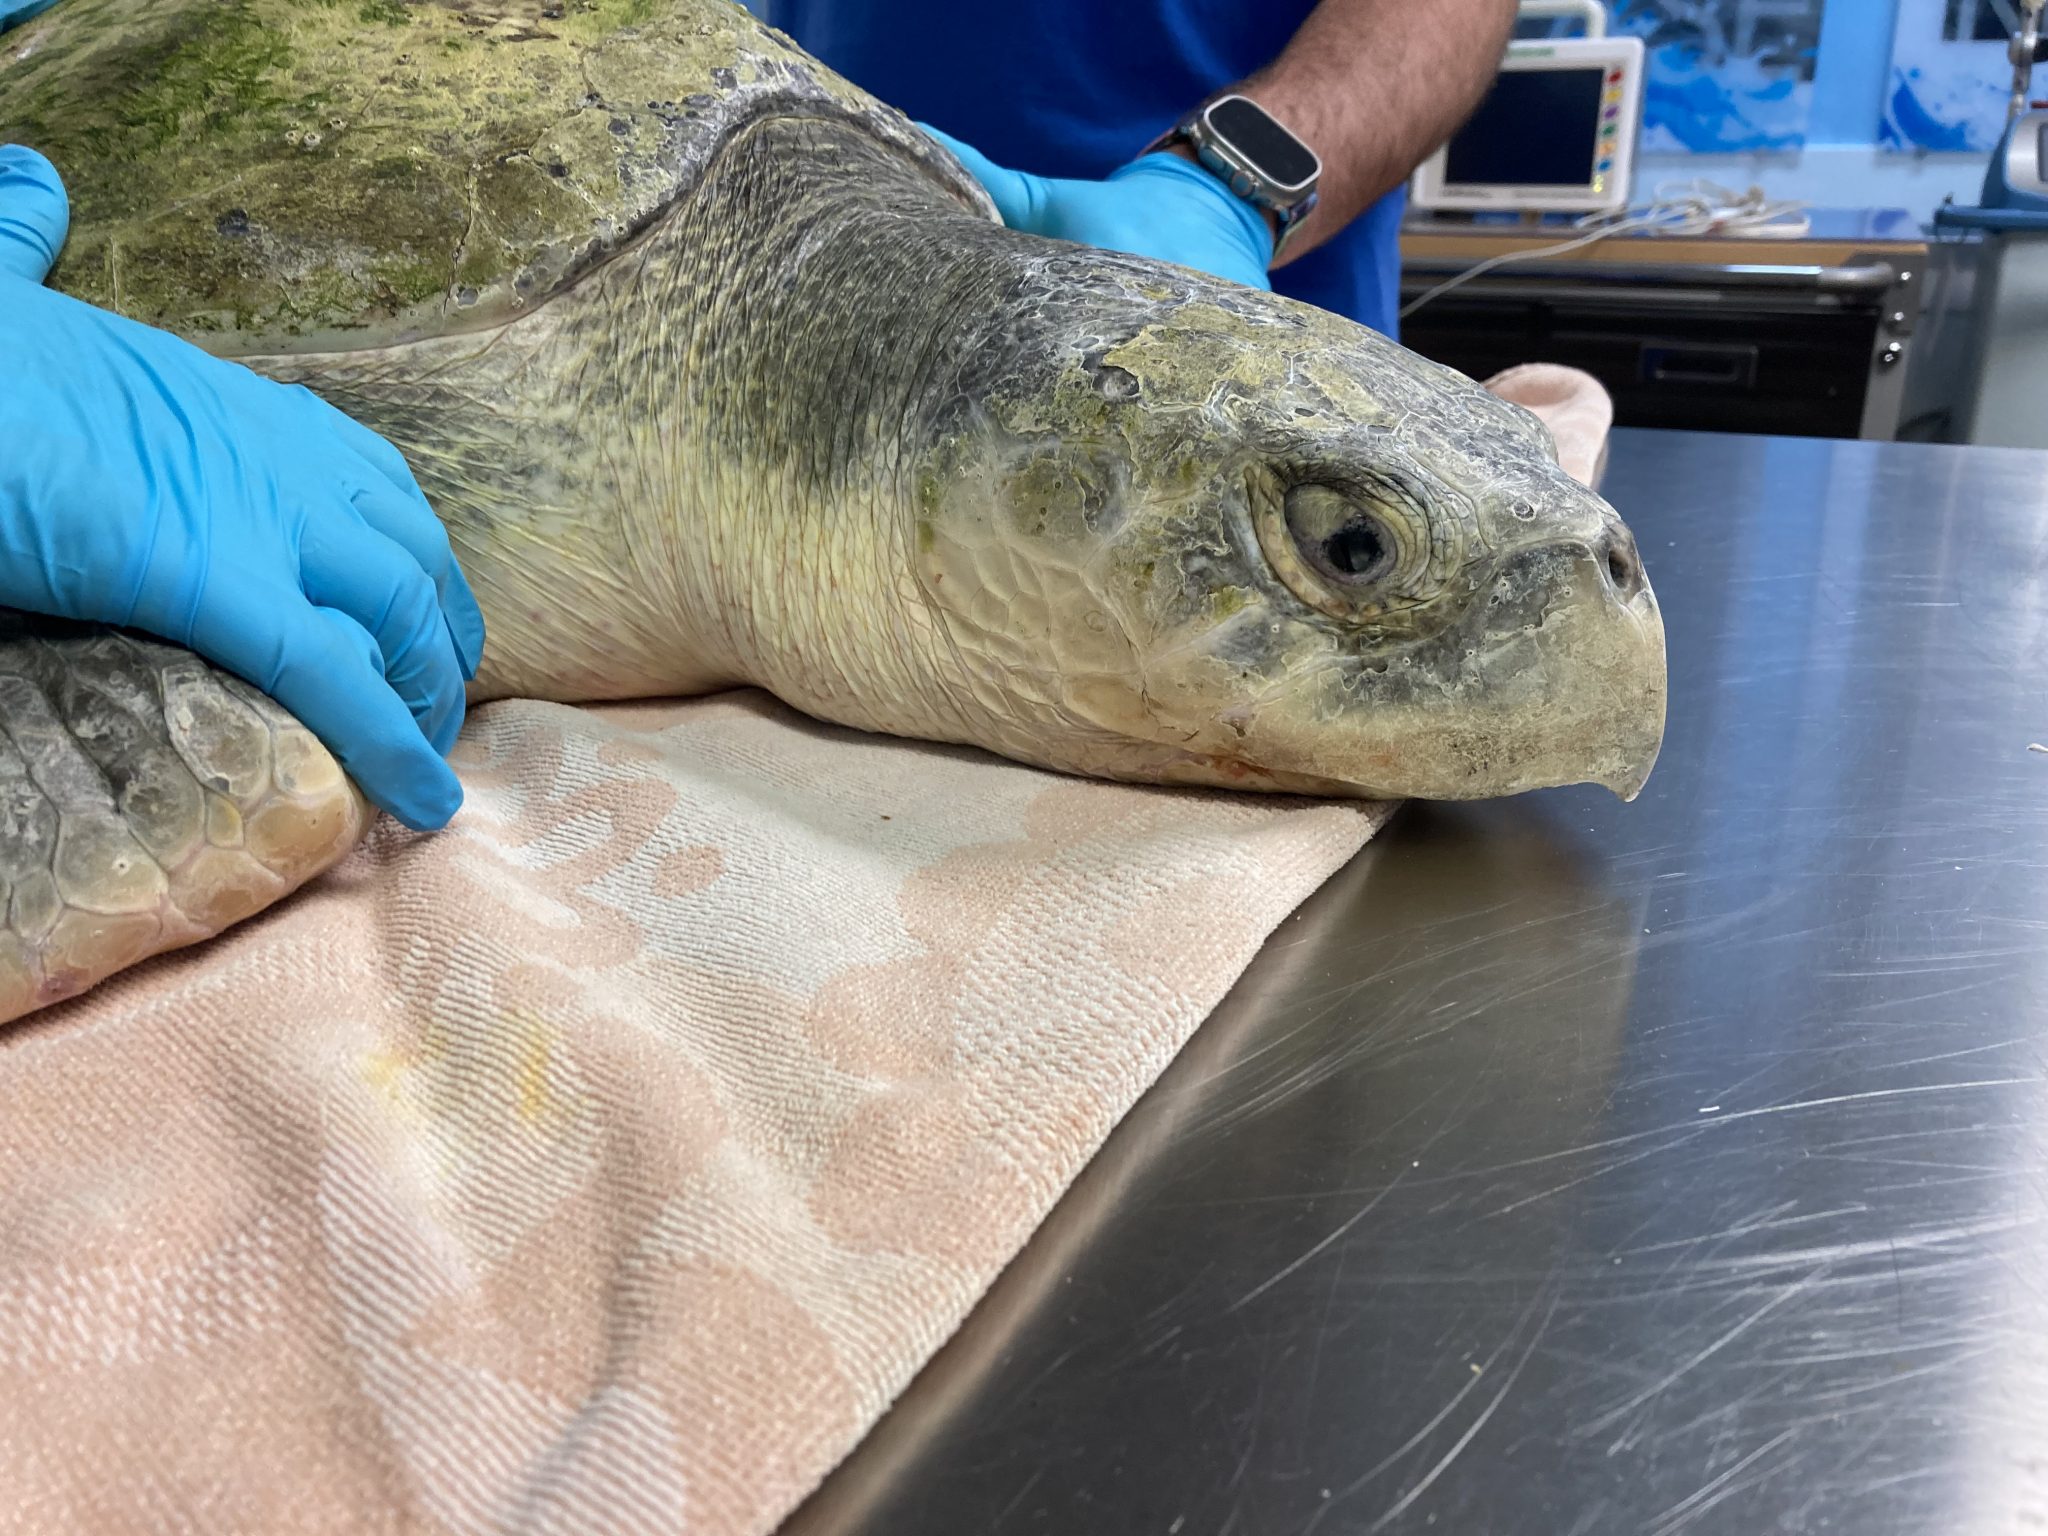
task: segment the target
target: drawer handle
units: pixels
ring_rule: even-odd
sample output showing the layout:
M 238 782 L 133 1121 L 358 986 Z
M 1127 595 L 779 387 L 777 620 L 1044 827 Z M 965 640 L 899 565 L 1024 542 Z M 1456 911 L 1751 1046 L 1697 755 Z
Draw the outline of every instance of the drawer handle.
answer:
M 1747 387 L 1755 385 L 1759 351 L 1754 345 L 1662 345 L 1645 343 L 1640 350 L 1640 377 L 1644 382 Z

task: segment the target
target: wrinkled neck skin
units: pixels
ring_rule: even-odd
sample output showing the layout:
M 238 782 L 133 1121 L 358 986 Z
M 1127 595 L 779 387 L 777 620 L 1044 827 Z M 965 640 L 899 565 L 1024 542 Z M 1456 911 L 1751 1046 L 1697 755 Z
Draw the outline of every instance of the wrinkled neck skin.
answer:
M 1354 795 L 1462 798 L 1591 779 L 1632 795 L 1654 758 L 1665 707 L 1662 622 L 1617 517 L 1560 471 L 1536 421 L 1337 317 L 1159 265 L 1030 239 L 990 223 L 961 193 L 848 119 L 782 114 L 735 131 L 692 192 L 630 248 L 498 330 L 355 353 L 260 361 L 266 371 L 305 382 L 401 447 L 447 526 L 489 626 L 476 700 L 518 695 L 570 702 L 677 696 L 751 683 L 816 717 L 864 729 L 966 744 L 1086 776 Z M 1277 526 L 1290 485 L 1375 485 L 1401 480 L 1418 606 L 1367 619 L 1315 611 L 1276 562 L 1306 559 Z
M 257 361 L 266 373 L 303 382 L 400 446 L 444 523 L 485 613 L 489 641 L 472 700 L 519 696 L 578 701 L 670 696 L 753 683 L 816 715 L 856 726 L 965 741 L 980 734 L 960 718 L 944 639 L 914 590 L 911 464 L 932 385 L 991 315 L 1016 253 L 1009 237 L 853 123 L 818 117 L 768 117 L 736 134 L 695 191 L 634 247 L 500 330 L 367 352 Z

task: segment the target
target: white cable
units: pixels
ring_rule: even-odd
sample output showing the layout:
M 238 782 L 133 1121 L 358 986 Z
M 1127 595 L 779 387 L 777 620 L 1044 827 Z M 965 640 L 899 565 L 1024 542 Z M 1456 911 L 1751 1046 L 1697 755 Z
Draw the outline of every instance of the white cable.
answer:
M 1400 309 L 1397 318 L 1404 320 L 1418 309 L 1443 294 L 1508 263 L 1557 255 L 1587 246 L 1631 229 L 1649 227 L 1648 217 L 1624 220 L 1598 228 L 1572 239 L 1546 246 L 1506 252 L 1481 261 L 1425 291 Z
M 1740 232 L 1757 238 L 1798 238 L 1811 229 L 1803 201 L 1770 199 L 1755 185 L 1742 194 L 1698 177 L 1687 184 L 1660 186 L 1652 203 L 1637 209 L 1589 214 L 1575 220 L 1572 227 L 1586 232 L 1556 244 L 1502 253 L 1479 262 L 1423 292 L 1400 309 L 1398 318 L 1404 319 L 1439 296 L 1508 263 L 1560 255 L 1622 233 L 1644 230 L 1658 236 L 1696 236 Z

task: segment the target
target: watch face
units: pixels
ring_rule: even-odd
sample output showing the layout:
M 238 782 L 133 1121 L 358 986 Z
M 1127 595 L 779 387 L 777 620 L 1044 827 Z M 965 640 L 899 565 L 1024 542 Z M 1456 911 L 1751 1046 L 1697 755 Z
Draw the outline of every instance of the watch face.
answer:
M 1206 110 L 1209 127 L 1279 188 L 1291 190 L 1304 189 L 1316 180 L 1320 167 L 1316 157 L 1305 145 L 1256 104 L 1246 98 L 1233 96 L 1217 101 Z

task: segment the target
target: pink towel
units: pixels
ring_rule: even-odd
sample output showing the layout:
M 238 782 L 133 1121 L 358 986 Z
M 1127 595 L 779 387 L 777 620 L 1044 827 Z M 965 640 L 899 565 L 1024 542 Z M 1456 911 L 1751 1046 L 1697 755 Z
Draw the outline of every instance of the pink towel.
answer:
M 1596 379 L 1580 370 L 1556 364 L 1530 363 L 1506 370 L 1485 381 L 1487 389 L 1532 411 L 1547 425 L 1558 448 L 1561 467 L 1587 486 L 1597 487 L 1604 472 L 1613 414 L 1612 399 Z
M 0 1532 L 684 1532 L 754 1536 L 772 1529 L 862 1435 L 960 1321 L 1122 1115 L 1227 990 L 1275 924 L 1369 838 L 1385 808 L 1084 783 L 964 752 L 837 731 L 744 693 L 600 711 L 512 701 L 477 711 L 458 752 L 469 803 L 449 833 L 417 838 L 387 822 L 334 874 L 211 945 L 154 961 L 0 1036 Z

